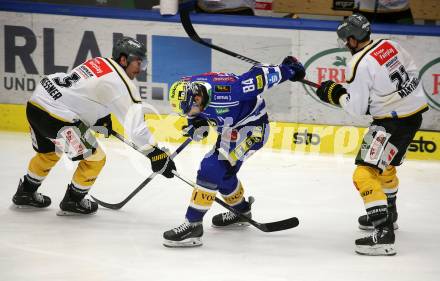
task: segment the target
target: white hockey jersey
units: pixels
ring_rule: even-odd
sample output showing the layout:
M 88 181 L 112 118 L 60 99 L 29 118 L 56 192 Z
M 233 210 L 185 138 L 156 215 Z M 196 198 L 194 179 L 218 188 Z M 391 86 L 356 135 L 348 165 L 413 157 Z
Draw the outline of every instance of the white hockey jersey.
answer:
M 156 143 L 144 120 L 140 95 L 136 87 L 126 74 L 123 68 L 110 58 L 97 57 L 87 61 L 73 69 L 70 73 L 57 73 L 46 76 L 39 83 L 29 101 L 57 118 L 69 122 L 75 122 L 80 120 L 89 126 L 95 124 L 97 120 L 109 114 L 113 113 L 124 128 L 129 137 L 137 146 L 147 149 Z
M 354 115 L 364 115 L 368 114 L 377 119 L 392 117 L 397 118 L 407 117 L 428 108 L 427 101 L 422 89 L 421 83 L 419 83 L 419 74 L 414 61 L 408 53 L 397 43 L 390 40 L 382 40 L 369 43 L 365 48 L 354 55 L 346 68 L 348 86 L 346 87 L 348 95 L 343 95 L 340 100 L 342 107 L 348 112 Z

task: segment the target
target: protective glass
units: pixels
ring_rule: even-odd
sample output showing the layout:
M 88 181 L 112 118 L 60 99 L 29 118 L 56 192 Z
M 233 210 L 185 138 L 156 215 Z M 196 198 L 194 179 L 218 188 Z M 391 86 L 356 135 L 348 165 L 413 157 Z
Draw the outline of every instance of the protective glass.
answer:
M 341 39 L 343 38 L 338 38 L 337 41 L 339 48 L 344 49 L 350 50 L 349 49 L 347 44 L 347 40 Z

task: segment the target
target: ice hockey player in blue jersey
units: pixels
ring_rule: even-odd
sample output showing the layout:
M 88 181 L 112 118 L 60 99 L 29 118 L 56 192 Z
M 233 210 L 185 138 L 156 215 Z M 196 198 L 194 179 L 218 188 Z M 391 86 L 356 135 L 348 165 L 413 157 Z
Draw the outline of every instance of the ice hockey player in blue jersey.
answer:
M 216 127 L 218 138 L 213 148 L 203 159 L 197 174 L 197 188 L 193 191 L 183 224 L 164 233 L 164 245 L 168 247 L 192 247 L 202 245 L 203 227 L 202 223 L 203 217 L 214 201 L 217 191 L 219 191 L 226 203 L 247 216 L 251 217 L 251 206 L 254 200 L 252 196 L 246 201 L 244 195 L 244 188 L 237 175 L 244 161 L 256 151 L 263 147 L 269 135 L 269 123 L 264 100 L 261 95 L 265 91 L 287 80 L 294 81 L 302 80 L 305 76 L 305 71 L 303 66 L 295 57 L 287 56 L 280 65 L 256 65 L 247 72 L 239 76 L 225 73 L 207 73 L 183 78 L 172 85 L 169 92 L 169 99 L 173 110 L 183 116 L 187 117 L 188 125 L 183 127 L 183 134 L 197 141 L 206 137 L 210 126 Z M 230 211 L 213 217 L 211 226 L 220 228 L 244 226 L 248 224 Z

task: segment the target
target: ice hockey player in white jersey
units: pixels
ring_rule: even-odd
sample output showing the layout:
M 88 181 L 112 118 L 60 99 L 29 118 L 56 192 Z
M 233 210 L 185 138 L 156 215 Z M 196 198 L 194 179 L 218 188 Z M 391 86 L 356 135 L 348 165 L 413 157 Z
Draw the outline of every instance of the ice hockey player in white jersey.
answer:
M 401 164 L 407 149 L 409 145 L 422 123 L 422 113 L 428 110 L 428 106 L 418 78 L 418 71 L 413 59 L 399 44 L 393 41 L 384 39 L 375 41 L 370 40 L 371 29 L 368 20 L 362 15 L 354 14 L 342 22 L 337 29 L 338 41 L 352 52 L 353 56 L 347 67 L 347 88 L 330 80 L 323 82 L 316 92 L 321 100 L 328 103 L 341 106 L 344 110 L 354 115 L 369 115 L 373 116 L 373 122 L 364 138 L 360 149 L 355 160 L 356 168 L 353 175 L 353 181 L 363 200 L 367 214 L 359 218 L 360 229 L 374 229 L 370 236 L 355 240 L 356 253 L 368 255 L 393 255 L 397 253 L 394 247 L 397 215 L 396 202 L 399 181 L 396 172 L 396 167 Z
M 97 212 L 98 204 L 85 197 L 105 164 L 106 157 L 92 133 L 91 129 L 110 135 L 112 128 L 110 113 L 113 113 L 123 126 L 128 136 L 150 159 L 153 170 L 162 174 L 166 177 L 173 177 L 171 170 L 175 169 L 174 163 L 163 149 L 159 148 L 153 136 L 145 124 L 139 92 L 132 81 L 146 66 L 146 46 L 130 37 L 123 37 L 114 44 L 111 58 L 98 57 L 91 59 L 76 67 L 69 73 L 56 73 L 43 77 L 27 104 L 26 113 L 30 126 L 33 147 L 36 153 L 29 163 L 27 174 L 19 182 L 19 186 L 12 200 L 17 207 L 47 208 L 51 203 L 50 198 L 36 191 L 64 152 L 73 161 L 79 161 L 78 165 L 64 197 L 60 204 L 58 215 L 91 214 Z

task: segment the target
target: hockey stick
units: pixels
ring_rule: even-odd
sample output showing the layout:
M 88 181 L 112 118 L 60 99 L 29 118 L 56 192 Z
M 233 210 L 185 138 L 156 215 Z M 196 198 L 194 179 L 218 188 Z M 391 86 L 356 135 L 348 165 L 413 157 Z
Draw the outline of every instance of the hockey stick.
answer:
M 98 199 L 91 195 L 92 199 L 100 205 L 107 208 L 115 210 L 117 210 L 121 208 L 129 201 L 141 190 L 159 173 L 155 172 L 154 172 L 146 179 L 132 192 L 122 201 L 118 203 L 113 204 L 111 203 L 107 203 Z M 112 130 L 111 134 L 120 140 L 136 150 L 140 152 L 139 148 L 133 143 L 127 140 L 121 135 L 118 133 Z M 187 140 L 178 147 L 170 157 L 172 159 L 184 149 L 192 140 L 193 139 L 189 138 Z
M 188 9 L 182 9 L 180 12 L 180 17 L 182 25 L 189 37 L 194 41 L 200 44 L 216 50 L 231 56 L 247 62 L 253 64 L 260 64 L 260 62 L 255 60 L 239 54 L 223 48 L 215 45 L 203 40 L 197 33 L 194 28 L 191 21 L 189 13 L 191 11 Z M 321 86 L 314 82 L 305 79 L 298 81 L 303 83 L 312 87 L 318 88 Z
M 299 225 L 299 221 L 297 217 L 293 217 L 283 220 L 274 222 L 266 223 L 261 223 L 257 222 L 241 213 L 233 208 L 223 201 L 215 197 L 215 201 L 222 206 L 249 223 L 260 230 L 264 232 L 272 232 L 285 230 L 293 228 Z M 181 176 L 177 171 L 173 171 L 173 174 L 178 178 L 192 187 L 197 189 L 197 185 L 189 180 Z

